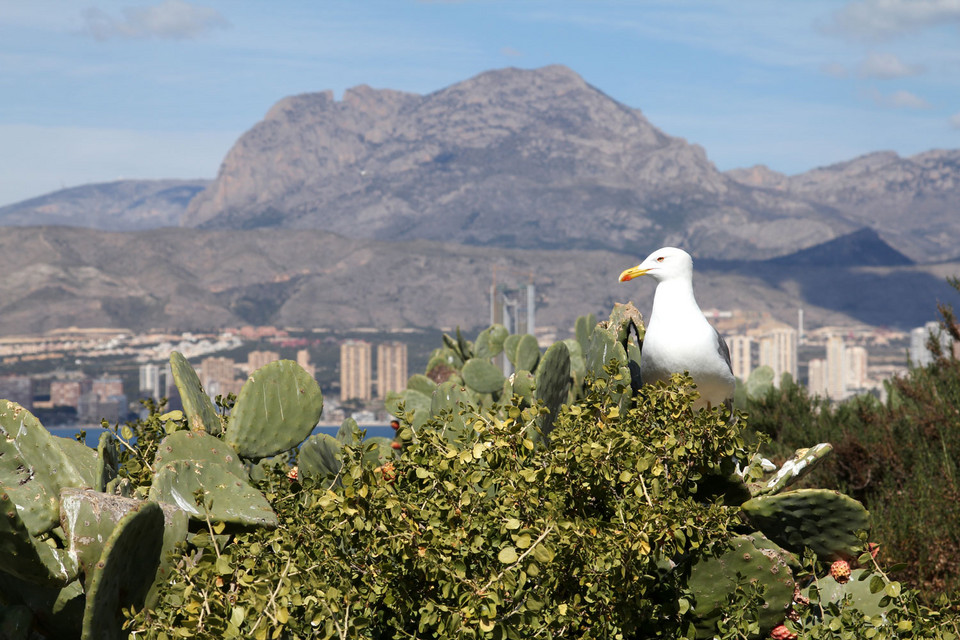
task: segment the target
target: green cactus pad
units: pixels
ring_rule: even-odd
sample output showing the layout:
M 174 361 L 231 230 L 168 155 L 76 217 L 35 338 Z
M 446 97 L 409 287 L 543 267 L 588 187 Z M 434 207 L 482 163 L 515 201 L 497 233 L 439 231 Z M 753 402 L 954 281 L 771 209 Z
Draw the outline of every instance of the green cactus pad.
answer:
M 88 591 L 82 626 L 82 640 L 118 640 L 127 638 L 127 633 L 123 628 L 124 616 L 121 609 L 130 607 L 141 608 L 157 571 L 163 541 L 164 517 L 160 505 L 152 502 L 146 502 L 120 519 L 104 545 L 102 556 L 95 566 Z
M 265 458 L 296 447 L 307 438 L 319 421 L 323 407 L 323 396 L 315 379 L 294 361 L 280 360 L 268 364 L 254 372 L 242 387 L 226 430 L 225 440 L 244 458 L 253 459 Z
M 741 508 L 751 524 L 779 545 L 794 553 L 801 553 L 804 547 L 810 547 L 822 561 L 854 557 L 861 545 L 856 533 L 861 530 L 870 530 L 870 513 L 856 500 L 838 492 L 824 489 L 803 489 L 779 494 L 756 497 L 744 503 Z
M 616 360 L 624 368 L 626 367 L 627 357 L 623 346 L 616 339 L 614 333 L 598 325 L 591 335 L 590 347 L 585 355 L 585 363 L 587 372 L 597 378 L 607 378 L 608 376 L 604 369 L 611 360 Z
M 177 506 L 188 514 L 193 520 L 205 521 L 207 516 L 203 506 L 196 505 L 195 492 L 202 489 L 210 520 L 234 524 L 276 527 L 277 517 L 263 495 L 242 478 L 231 473 L 221 465 L 207 462 L 179 460 L 163 466 L 155 473 L 149 495 L 151 500 Z
M 803 591 L 804 595 L 810 599 L 812 604 L 823 604 L 834 603 L 839 606 L 848 595 L 850 599 L 848 606 L 855 608 L 865 615 L 872 617 L 884 614 L 895 606 L 894 602 L 889 600 L 884 604 L 880 604 L 886 595 L 882 589 L 877 593 L 871 593 L 870 588 L 871 576 L 877 574 L 869 574 L 863 569 L 853 569 L 847 582 L 839 583 L 829 574 L 809 586 Z M 824 606 L 825 622 L 833 617 L 828 607 Z M 819 596 L 815 593 L 814 586 L 819 588 Z
M 213 435 L 219 435 L 222 430 L 220 419 L 210 398 L 203 389 L 201 382 L 194 368 L 181 353 L 173 351 L 169 359 L 174 380 L 180 395 L 184 410 L 190 429 L 196 431 L 205 431 Z
M 37 627 L 42 630 L 46 638 L 61 640 L 79 640 L 85 599 L 81 582 L 77 579 L 63 587 L 55 586 L 43 586 L 17 578 L 10 574 L 0 571 L 0 601 L 21 603 L 31 609 Z M 0 631 L 0 638 L 4 637 Z
M 352 445 L 358 443 L 363 440 L 363 435 L 356 421 L 352 418 L 347 418 L 341 423 L 336 436 L 337 440 L 346 445 Z
M 100 437 L 98 442 L 97 455 L 96 483 L 91 487 L 99 491 L 105 491 L 107 486 L 118 477 L 118 473 L 120 468 L 120 457 L 119 444 L 115 436 L 107 430 Z
M 793 599 L 795 583 L 792 571 L 782 555 L 766 540 L 761 546 L 751 537 L 744 536 L 732 539 L 730 548 L 721 555 L 703 559 L 693 566 L 688 584 L 695 597 L 694 613 L 697 619 L 695 625 L 698 638 L 707 638 L 717 633 L 716 625 L 722 614 L 722 609 L 740 579 L 766 586 L 764 592 L 765 606 L 759 610 L 760 634 L 764 634 L 783 621 Z
M 188 532 L 189 518 L 187 513 L 178 508 L 161 504 L 164 514 L 164 524 L 163 541 L 161 549 L 159 565 L 156 574 L 145 601 L 147 607 L 152 608 L 156 604 L 160 586 L 170 578 L 173 568 L 179 558 L 175 552 L 177 544 L 186 539 Z
M 513 362 L 515 369 L 519 370 L 521 369 L 533 372 L 535 371 L 540 360 L 541 354 L 537 340 L 532 334 L 523 334 L 517 344 L 515 355 Z
M 520 404 L 524 406 L 530 406 L 534 403 L 535 378 L 533 374 L 524 370 L 520 370 L 513 373 L 509 379 L 505 379 L 504 384 L 501 390 L 501 403 L 510 403 L 514 395 L 521 398 Z
M 474 357 L 473 345 L 464 338 L 459 327 L 456 328 L 456 338 L 459 351 L 462 357 L 465 362 Z
M 160 442 L 155 457 L 154 464 L 157 469 L 162 465 L 184 460 L 218 464 L 234 475 L 242 478 L 247 475 L 246 469 L 236 452 L 219 438 L 200 431 L 177 431 L 167 436 Z
M 407 419 L 415 431 L 421 427 L 431 417 L 431 397 L 411 389 L 407 389 L 401 392 L 389 392 L 385 400 L 385 407 L 388 412 L 398 416 L 399 406 L 403 404 Z
M 20 518 L 31 535 L 40 535 L 59 525 L 59 494 L 62 487 L 79 487 L 88 484 L 82 474 L 54 437 L 30 412 L 14 402 L 0 400 L 0 483 L 11 501 L 17 505 Z
M 438 384 L 423 374 L 415 374 L 408 379 L 407 388 L 423 394 L 428 397 L 430 397 Z
M 488 357 L 495 357 L 504 351 L 504 343 L 510 334 L 506 327 L 501 324 L 493 324 L 484 331 L 487 335 L 487 347 L 489 351 Z M 479 358 L 481 356 L 477 354 Z
M 505 338 L 503 351 L 509 361 L 516 369 L 516 360 L 517 348 L 521 338 L 521 336 L 517 334 L 510 334 Z
M 616 340 L 622 344 L 625 344 L 632 333 L 642 340 L 643 334 L 643 326 L 642 315 L 631 301 L 625 304 L 615 303 L 614 307 L 607 322 L 607 326 L 610 331 L 615 334 Z
M 495 365 L 486 360 L 473 358 L 465 363 L 462 370 L 462 376 L 465 384 L 478 393 L 491 393 L 502 390 L 505 379 L 503 374 L 499 368 Z
M 536 396 L 549 412 L 539 416 L 539 430 L 542 437 L 547 437 L 552 430 L 554 422 L 562 405 L 567 398 L 570 382 L 570 355 L 566 344 L 558 341 L 547 350 L 537 369 L 536 376 Z
M 99 476 L 99 465 L 98 452 L 73 438 L 67 438 L 54 436 L 54 440 L 59 446 L 61 450 L 77 470 L 82 479 L 82 483 L 80 486 L 96 488 Z M 101 435 L 109 434 L 108 431 Z
M 575 323 L 575 333 L 576 339 L 579 343 L 583 354 L 588 353 L 590 348 L 592 334 L 596 326 L 597 322 L 596 318 L 594 314 L 578 317 Z
M 584 353 L 578 340 L 574 339 L 566 339 L 562 341 L 567 347 L 570 358 L 570 370 L 572 382 L 571 392 L 582 388 L 586 374 L 586 366 L 584 358 Z
M 363 463 L 370 467 L 378 467 L 395 457 L 395 452 L 392 447 L 392 439 L 384 437 L 370 437 L 363 441 Z
M 140 508 L 144 501 L 83 489 L 64 489 L 61 493 L 61 520 L 68 552 L 86 576 L 86 583 L 89 588 L 95 564 L 100 560 L 104 546 L 119 521 L 127 514 Z M 168 553 L 179 540 L 185 539 L 187 531 L 187 514 L 173 505 L 161 505 L 164 515 L 164 548 Z M 161 566 L 165 571 L 164 577 L 169 574 L 170 560 L 162 555 Z
M 821 443 L 812 447 L 797 450 L 792 457 L 785 462 L 771 479 L 767 481 L 757 493 L 757 495 L 774 494 L 793 484 L 811 471 L 832 453 L 832 445 L 828 443 Z
M 334 477 L 338 475 L 342 465 L 341 461 L 342 457 L 343 444 L 335 438 L 327 434 L 322 433 L 311 436 L 300 446 L 297 461 L 299 471 L 308 476 L 321 476 Z
M 0 557 L 4 558 L 0 566 L 0 570 L 23 580 L 46 586 L 62 586 L 76 578 L 78 571 L 77 565 L 64 550 L 54 548 L 34 538 L 21 518 L 16 503 L 10 498 L 8 488 L 0 484 Z

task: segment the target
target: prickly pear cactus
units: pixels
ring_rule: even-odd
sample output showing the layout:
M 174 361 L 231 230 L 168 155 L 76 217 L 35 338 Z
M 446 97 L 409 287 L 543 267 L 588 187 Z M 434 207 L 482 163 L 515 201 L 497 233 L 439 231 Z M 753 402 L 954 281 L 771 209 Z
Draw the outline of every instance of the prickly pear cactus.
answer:
M 428 421 L 431 416 L 431 397 L 409 387 L 405 391 L 388 393 L 384 403 L 387 411 L 394 415 L 398 415 L 400 405 L 403 405 L 406 417 L 415 431 Z
M 796 585 L 793 574 L 785 557 L 769 540 L 760 543 L 752 536 L 741 536 L 732 540 L 730 548 L 719 556 L 707 558 L 694 565 L 687 585 L 694 594 L 697 638 L 708 638 L 716 634 L 716 624 L 721 616 L 721 608 L 727 601 L 739 580 L 762 584 L 764 588 L 765 606 L 759 611 L 760 635 L 764 634 L 783 621 L 792 602 Z
M 327 434 L 321 433 L 309 437 L 299 448 L 297 462 L 300 472 L 308 476 L 335 477 L 339 474 L 342 464 L 342 458 L 343 442 Z
M 118 522 L 104 545 L 102 556 L 95 565 L 87 595 L 82 626 L 82 640 L 120 640 L 128 637 L 123 627 L 124 617 L 121 609 L 128 607 L 142 607 L 159 565 L 163 540 L 164 522 L 163 512 L 159 504 L 145 501 L 139 508 L 124 515 Z
M 158 468 L 154 476 L 149 495 L 151 500 L 176 506 L 189 514 L 191 519 L 205 521 L 208 516 L 211 521 L 248 525 L 272 527 L 277 526 L 277 518 L 265 497 L 244 479 L 231 473 L 220 464 L 187 460 L 178 460 Z M 198 505 L 194 496 L 199 490 L 203 496 L 203 504 Z
M 501 390 L 505 381 L 505 377 L 498 367 L 486 360 L 475 358 L 466 362 L 462 369 L 461 374 L 465 384 L 478 393 L 493 393 Z
M 181 353 L 174 351 L 170 356 L 171 371 L 182 401 L 184 412 L 191 430 L 204 431 L 213 435 L 219 435 L 222 430 L 220 419 L 211 400 L 204 390 L 195 370 Z
M 96 488 L 98 483 L 99 475 L 99 460 L 97 452 L 84 444 L 72 438 L 54 436 L 54 440 L 59 446 L 61 450 L 77 470 L 82 479 L 82 486 Z
M 247 475 L 246 469 L 236 452 L 220 439 L 203 432 L 195 431 L 177 431 L 165 437 L 158 446 L 154 461 L 156 467 L 182 460 L 217 464 L 223 467 L 229 472 L 242 478 Z
M 810 472 L 832 453 L 832 445 L 828 443 L 821 443 L 811 447 L 797 450 L 792 457 L 783 464 L 775 475 L 771 478 L 756 491 L 755 495 L 775 494 L 796 482 Z
M 543 403 L 548 412 L 539 416 L 539 431 L 541 436 L 548 437 L 553 428 L 554 421 L 559 413 L 560 408 L 567 398 L 570 384 L 570 355 L 566 344 L 562 342 L 557 342 L 548 349 L 540 363 L 536 373 L 536 398 Z
M 98 442 L 97 455 L 97 467 L 95 475 L 95 483 L 91 487 L 99 491 L 106 491 L 107 486 L 118 477 L 120 466 L 120 456 L 119 445 L 114 435 L 107 430 L 101 434 Z
M 870 529 L 870 514 L 859 502 L 837 491 L 821 489 L 802 489 L 773 495 L 766 495 L 753 498 L 742 505 L 743 512 L 751 524 L 773 541 L 791 552 L 801 553 L 805 546 L 814 551 L 821 560 L 855 557 L 860 547 L 860 542 L 856 532 Z
M 808 586 L 803 592 L 813 605 L 822 605 L 825 620 L 832 618 L 831 608 L 827 604 L 834 604 L 840 607 L 845 599 L 849 597 L 848 606 L 854 607 L 867 616 L 876 616 L 881 615 L 893 607 L 893 603 L 888 600 L 884 601 L 886 594 L 882 588 L 876 593 L 872 593 L 870 588 L 871 576 L 863 569 L 853 569 L 847 581 L 841 583 L 827 575 Z M 880 579 L 876 574 L 872 574 L 873 578 Z
M 225 439 L 242 457 L 254 460 L 272 456 L 295 447 L 306 439 L 319 421 L 323 407 L 323 398 L 319 386 L 313 377 L 295 362 L 287 360 L 279 360 L 268 364 L 254 372 L 242 387 L 226 429 Z
M 356 421 L 352 418 L 346 418 L 341 424 L 336 436 L 336 439 L 344 445 L 350 445 L 357 444 L 362 441 L 363 435 Z
M 23 524 L 31 535 L 40 535 L 59 525 L 59 494 L 62 487 L 84 487 L 87 483 L 77 466 L 72 462 L 55 438 L 31 413 L 16 403 L 0 399 L 0 481 L 9 500 L 16 505 Z
M 0 570 L 26 581 L 48 586 L 62 586 L 76 578 L 78 571 L 77 565 L 65 551 L 48 545 L 33 537 L 21 519 L 17 504 L 10 498 L 8 489 L 0 484 L 0 556 L 3 560 Z
M 517 370 L 535 371 L 539 362 L 541 355 L 538 342 L 534 336 L 530 334 L 522 335 L 517 343 L 514 357 L 511 361 Z

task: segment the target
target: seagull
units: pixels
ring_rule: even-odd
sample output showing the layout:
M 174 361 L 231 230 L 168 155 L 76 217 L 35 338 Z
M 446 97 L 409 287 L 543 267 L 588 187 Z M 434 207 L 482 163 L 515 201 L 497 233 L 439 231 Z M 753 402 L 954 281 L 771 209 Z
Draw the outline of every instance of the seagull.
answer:
M 695 299 L 692 286 L 693 262 L 689 253 L 677 248 L 665 247 L 653 252 L 640 264 L 621 273 L 618 281 L 624 282 L 647 274 L 657 281 L 652 310 L 641 348 L 640 374 L 642 383 L 647 384 L 668 380 L 672 374 L 688 372 L 696 384 L 700 396 L 693 404 L 694 410 L 724 405 L 731 408 L 735 385 L 728 347 L 722 337 L 704 316 Z

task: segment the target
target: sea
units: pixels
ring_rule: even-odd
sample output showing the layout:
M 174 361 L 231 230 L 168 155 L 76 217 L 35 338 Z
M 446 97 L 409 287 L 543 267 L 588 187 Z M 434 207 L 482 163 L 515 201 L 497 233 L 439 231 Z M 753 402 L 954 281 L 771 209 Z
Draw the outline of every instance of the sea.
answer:
M 92 448 L 96 449 L 101 434 L 106 430 L 99 425 L 59 427 L 47 428 L 53 435 L 73 439 L 81 432 L 85 432 L 85 443 Z M 366 432 L 364 437 L 386 437 L 391 439 L 395 438 L 395 431 L 388 425 L 373 424 L 375 425 L 363 425 L 359 427 Z M 318 426 L 313 430 L 312 435 L 323 433 L 335 436 L 340 426 Z

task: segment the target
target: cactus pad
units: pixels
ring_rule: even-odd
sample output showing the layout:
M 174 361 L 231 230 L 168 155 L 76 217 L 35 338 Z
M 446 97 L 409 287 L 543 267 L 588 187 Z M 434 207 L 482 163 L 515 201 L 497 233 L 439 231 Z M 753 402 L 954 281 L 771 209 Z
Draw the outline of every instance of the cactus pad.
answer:
M 244 458 L 258 459 L 272 456 L 295 447 L 308 437 L 319 421 L 323 407 L 323 398 L 319 386 L 313 377 L 295 362 L 287 360 L 280 360 L 268 364 L 254 372 L 242 387 L 226 430 L 225 440 Z
M 206 463 L 214 463 L 222 466 L 228 471 L 241 478 L 247 475 L 245 468 L 236 452 L 220 439 L 203 432 L 193 431 L 177 431 L 165 437 L 159 444 L 154 462 L 156 467 L 182 460 L 191 460 Z
M 336 439 L 344 445 L 352 445 L 358 443 L 363 440 L 363 435 L 355 419 L 351 418 L 346 418 L 341 424 L 336 435 Z
M 423 394 L 428 397 L 432 395 L 433 391 L 436 389 L 437 383 L 426 376 L 422 374 L 415 374 L 408 379 L 407 388 Z
M 431 416 L 431 397 L 412 389 L 407 389 L 401 392 L 389 392 L 385 400 L 385 407 L 388 412 L 398 416 L 399 406 L 403 403 L 406 418 L 415 430 L 419 429 Z
M 886 595 L 882 589 L 877 593 L 870 593 L 870 575 L 863 569 L 856 569 L 851 572 L 849 579 L 845 583 L 841 584 L 829 576 L 820 579 L 805 590 L 804 595 L 810 599 L 812 604 L 818 602 L 824 605 L 828 603 L 834 603 L 840 606 L 845 597 L 850 596 L 850 606 L 854 607 L 867 616 L 871 617 L 881 615 L 892 608 L 894 603 L 888 600 L 884 605 L 880 604 Z M 826 620 L 832 617 L 829 607 L 823 606 Z M 819 589 L 819 597 L 811 587 L 815 584 Z
M 521 369 L 533 372 L 536 369 L 541 356 L 538 343 L 535 337 L 530 334 L 523 334 L 517 344 L 514 358 L 512 362 L 517 370 Z
M 197 374 L 193 367 L 181 353 L 173 351 L 169 359 L 174 380 L 181 397 L 184 413 L 187 418 L 190 429 L 196 431 L 205 431 L 213 435 L 218 435 L 222 431 L 220 419 L 211 400 L 204 390 Z
M 785 462 L 771 479 L 758 491 L 756 495 L 773 494 L 778 493 L 804 476 L 830 455 L 833 449 L 830 443 L 821 443 L 812 447 L 797 450 L 792 457 Z
M 11 499 L 5 486 L 0 485 L 0 556 L 3 560 L 0 570 L 26 581 L 49 586 L 62 586 L 77 577 L 77 566 L 65 551 L 49 546 L 33 537 L 20 517 L 17 506 Z
M 211 520 L 235 524 L 273 527 L 277 526 L 277 517 L 263 495 L 243 479 L 231 473 L 221 465 L 207 462 L 179 460 L 162 467 L 155 473 L 149 495 L 152 500 L 176 506 L 188 513 L 191 519 L 204 521 L 206 517 L 205 506 Z M 204 505 L 197 505 L 194 494 L 202 489 Z
M 716 632 L 716 624 L 722 615 L 722 610 L 739 579 L 764 585 L 765 606 L 759 611 L 760 632 L 763 634 L 782 622 L 793 600 L 795 585 L 794 576 L 783 556 L 768 540 L 759 545 L 753 537 L 742 536 L 731 540 L 731 548 L 719 556 L 703 559 L 693 566 L 688 584 L 696 599 L 695 608 L 697 637 L 704 638 L 713 636 Z
M 741 508 L 751 523 L 773 541 L 790 551 L 800 554 L 805 546 L 814 551 L 821 560 L 831 560 L 854 557 L 861 546 L 857 535 L 857 531 L 870 529 L 870 515 L 861 503 L 839 492 L 821 489 L 803 489 L 779 494 L 756 497 L 744 503 Z
M 505 379 L 503 374 L 497 366 L 486 360 L 474 358 L 466 362 L 462 369 L 462 376 L 465 384 L 478 393 L 493 393 L 502 389 Z
M 99 475 L 99 461 L 97 451 L 76 440 L 77 439 L 54 436 L 54 440 L 59 446 L 61 450 L 77 470 L 82 480 L 81 486 L 96 488 Z M 101 436 L 107 434 L 110 432 L 105 432 Z
M 342 454 L 343 444 L 337 439 L 327 434 L 321 433 L 309 437 L 300 447 L 298 455 L 297 462 L 300 472 L 308 476 L 324 476 L 333 477 L 339 474 L 342 464 Z
M 552 430 L 554 422 L 562 405 L 567 398 L 570 382 L 570 355 L 566 344 L 558 341 L 549 348 L 540 363 L 536 373 L 536 398 L 543 403 L 549 413 L 540 415 L 538 427 L 542 436 L 547 437 Z
M 107 486 L 118 477 L 118 473 L 120 466 L 120 456 L 119 445 L 114 435 L 106 430 L 100 437 L 98 442 L 97 455 L 96 483 L 91 487 L 99 491 L 105 491 Z
M 82 626 L 82 640 L 104 640 L 125 639 L 127 634 L 122 627 L 125 618 L 121 610 L 126 607 L 142 607 L 159 565 L 161 548 L 163 543 L 164 517 L 160 505 L 147 501 L 137 509 L 126 514 L 118 522 L 104 545 L 102 556 L 95 566 L 88 591 Z
M 83 475 L 71 461 L 55 438 L 30 412 L 14 402 L 0 400 L 0 483 L 11 501 L 16 504 L 23 524 L 32 536 L 54 529 L 59 524 L 59 494 L 61 488 L 84 486 L 86 482 Z

